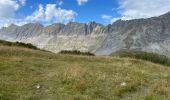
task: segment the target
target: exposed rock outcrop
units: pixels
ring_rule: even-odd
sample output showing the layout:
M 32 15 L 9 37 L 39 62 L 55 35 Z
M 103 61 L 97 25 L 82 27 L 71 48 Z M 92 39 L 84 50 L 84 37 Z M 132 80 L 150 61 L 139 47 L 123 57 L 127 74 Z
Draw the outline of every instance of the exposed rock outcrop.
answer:
M 22 42 L 31 43 L 40 48 L 51 51 L 56 53 L 62 50 L 72 50 L 89 51 L 98 55 L 108 55 L 117 51 L 124 49 L 133 50 L 137 50 L 156 53 L 168 56 L 170 57 L 170 12 L 169 12 L 165 14 L 157 17 L 154 17 L 146 19 L 137 19 L 125 21 L 121 20 L 119 20 L 113 23 L 106 26 L 99 24 L 95 22 L 91 22 L 86 24 L 83 23 L 71 22 L 65 25 L 63 24 L 58 24 L 60 23 L 50 25 L 45 27 L 43 25 L 36 23 L 32 23 L 26 24 L 22 26 L 18 26 L 13 24 L 8 27 L 5 27 L 0 30 L 0 39 L 11 41 L 18 41 Z

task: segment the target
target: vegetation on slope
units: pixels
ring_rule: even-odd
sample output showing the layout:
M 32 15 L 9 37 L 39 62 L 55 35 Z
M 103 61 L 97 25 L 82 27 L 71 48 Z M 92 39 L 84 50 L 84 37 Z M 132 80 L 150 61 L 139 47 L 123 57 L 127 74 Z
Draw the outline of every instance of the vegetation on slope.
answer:
M 2 40 L 0 40 L 0 46 L 4 45 L 7 46 L 15 46 L 28 48 L 33 49 L 39 49 L 37 47 L 32 45 L 31 43 L 27 43 L 17 42 L 10 42 Z
M 0 100 L 57 100 L 170 100 L 170 68 L 148 62 L 127 58 L 104 57 L 86 56 L 65 55 L 61 54 L 56 55 L 52 53 L 35 50 L 13 46 L 10 47 L 6 46 L 0 46 Z
M 92 53 L 88 52 L 83 52 L 75 50 L 71 51 L 67 50 L 64 50 L 60 52 L 60 54 L 64 54 L 77 55 L 83 55 L 92 56 L 96 56 Z
M 167 57 L 163 55 L 159 55 L 154 53 L 145 52 L 135 51 L 119 51 L 119 52 L 112 54 L 112 56 L 127 57 L 131 58 L 144 60 L 159 64 L 166 65 L 166 66 L 170 66 L 170 58 Z

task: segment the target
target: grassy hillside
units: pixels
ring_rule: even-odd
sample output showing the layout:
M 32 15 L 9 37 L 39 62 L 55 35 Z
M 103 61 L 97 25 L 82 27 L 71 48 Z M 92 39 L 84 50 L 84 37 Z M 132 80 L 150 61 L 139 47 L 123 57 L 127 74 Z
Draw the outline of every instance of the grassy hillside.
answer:
M 139 59 L 152 62 L 154 63 L 161 64 L 166 66 L 170 66 L 170 58 L 167 57 L 163 55 L 159 55 L 154 53 L 145 52 L 137 51 L 120 51 L 118 52 L 117 52 L 113 54 L 111 54 L 111 56 L 124 57 L 132 58 L 135 59 Z
M 132 59 L 128 58 L 106 57 L 84 56 L 67 55 L 59 54 L 55 54 L 32 49 L 15 46 L 9 46 L 1 45 L 0 48 L 0 100 L 170 100 L 170 68 L 160 65 L 145 61 Z

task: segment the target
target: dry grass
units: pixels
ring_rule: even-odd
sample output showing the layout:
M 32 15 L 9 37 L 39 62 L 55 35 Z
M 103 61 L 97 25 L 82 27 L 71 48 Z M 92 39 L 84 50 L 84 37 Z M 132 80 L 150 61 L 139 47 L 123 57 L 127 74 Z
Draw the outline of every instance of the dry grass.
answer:
M 65 55 L 59 54 L 54 54 L 37 50 L 33 50 L 25 48 L 13 47 L 0 46 L 0 100 L 122 100 L 145 100 L 168 100 L 170 97 L 170 68 L 160 65 L 145 61 L 127 58 L 106 57 L 84 56 Z M 37 85 L 40 85 L 40 88 L 37 88 Z M 123 86 L 122 83 L 127 83 Z

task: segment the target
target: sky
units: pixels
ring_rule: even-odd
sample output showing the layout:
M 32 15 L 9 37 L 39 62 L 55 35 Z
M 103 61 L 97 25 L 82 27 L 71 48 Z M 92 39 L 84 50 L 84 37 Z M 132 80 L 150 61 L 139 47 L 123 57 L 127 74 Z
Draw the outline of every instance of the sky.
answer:
M 97 21 L 95 22 L 103 24 L 105 25 L 110 24 L 114 22 L 119 19 L 126 20 L 142 18 L 147 18 L 160 15 L 166 13 L 170 10 L 170 0 L 0 0 L 0 27 L 7 26 L 13 23 L 13 24 L 22 25 L 28 23 L 40 23 L 46 26 L 47 25 L 55 23 L 63 23 L 65 24 L 69 22 L 74 22 L 87 23 L 93 21 Z

